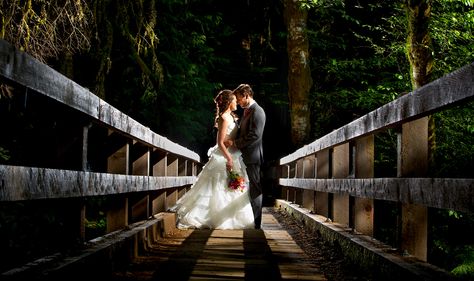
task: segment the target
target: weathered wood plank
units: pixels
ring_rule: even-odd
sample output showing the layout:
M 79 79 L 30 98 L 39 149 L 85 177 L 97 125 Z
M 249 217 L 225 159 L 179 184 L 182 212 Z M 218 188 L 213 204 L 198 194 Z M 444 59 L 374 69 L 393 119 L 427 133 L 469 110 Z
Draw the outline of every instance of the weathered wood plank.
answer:
M 279 185 L 288 186 L 330 193 L 344 193 L 356 197 L 369 198 L 407 203 L 413 203 L 431 207 L 470 212 L 474 211 L 474 179 L 448 178 L 379 178 L 357 179 L 310 179 L 295 178 L 291 179 L 279 179 Z
M 474 98 L 474 62 L 462 68 L 432 82 L 414 91 L 380 107 L 377 109 L 328 134 L 284 157 L 280 159 L 280 165 L 284 165 L 292 162 L 298 159 L 322 150 L 378 131 L 387 129 L 418 118 L 423 117 L 445 108 Z
M 161 177 L 137 176 L 77 171 L 30 167 L 0 165 L 0 201 L 11 201 L 60 198 L 106 195 L 133 192 L 157 190 L 175 187 L 179 187 L 192 184 L 196 181 L 196 176 Z
M 100 122 L 112 127 L 121 132 L 131 136 L 144 142 L 159 148 L 195 161 L 200 162 L 200 158 L 198 154 L 155 133 L 145 126 L 120 111 L 89 91 L 50 67 L 36 60 L 27 54 L 17 50 L 6 41 L 0 39 L 0 75 L 23 86 L 73 108 L 83 113 Z
M 228 230 L 213 230 L 207 229 L 185 230 L 177 230 L 171 235 L 151 245 L 146 252 L 138 256 L 126 267 L 115 271 L 109 280 L 123 280 L 124 276 L 128 280 L 158 279 L 181 280 L 327 280 L 321 270 L 317 261 L 311 260 L 273 216 L 267 212 L 264 207 L 262 218 L 262 229 Z

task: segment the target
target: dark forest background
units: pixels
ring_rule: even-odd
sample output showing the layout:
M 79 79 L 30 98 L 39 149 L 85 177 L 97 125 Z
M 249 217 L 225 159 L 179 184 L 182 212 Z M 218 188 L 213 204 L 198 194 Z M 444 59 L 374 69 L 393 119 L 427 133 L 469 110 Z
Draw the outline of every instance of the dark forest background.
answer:
M 281 157 L 382 105 L 413 89 L 407 51 L 407 3 L 414 1 L 341 0 L 331 1 L 302 1 L 308 13 L 306 34 L 309 42 L 309 64 L 313 81 L 308 98 L 310 131 L 302 143 L 292 143 L 288 86 L 287 30 L 284 14 L 284 2 L 275 0 L 241 0 L 229 1 L 207 0 L 142 0 L 136 1 L 114 0 L 64 1 L 0 1 L 2 25 L 1 37 L 56 69 L 157 133 L 198 153 L 204 163 L 207 159 L 206 152 L 215 142 L 213 97 L 223 88 L 234 89 L 239 83 L 248 83 L 253 87 L 256 99 L 266 111 L 267 117 L 264 139 L 265 167 L 274 166 Z M 426 1 L 432 6 L 429 27 L 432 44 L 432 81 L 474 61 L 474 11 L 473 0 Z M 474 169 L 474 106 L 473 102 L 435 115 L 436 133 L 436 147 L 430 173 L 434 177 L 471 177 Z M 428 259 L 434 264 L 472 276 L 474 269 L 474 220 L 471 214 L 431 209 L 431 245 Z M 376 176 L 396 176 L 396 131 L 376 136 Z M 12 142 L 0 141 L 0 159 L 7 164 L 15 157 Z M 61 19 L 70 19 L 69 23 L 53 27 L 60 38 L 54 38 L 43 24 L 52 18 Z M 381 234 L 380 239 L 394 244 L 389 235 Z M 0 102 L 8 102 L 7 95 L 0 95 Z

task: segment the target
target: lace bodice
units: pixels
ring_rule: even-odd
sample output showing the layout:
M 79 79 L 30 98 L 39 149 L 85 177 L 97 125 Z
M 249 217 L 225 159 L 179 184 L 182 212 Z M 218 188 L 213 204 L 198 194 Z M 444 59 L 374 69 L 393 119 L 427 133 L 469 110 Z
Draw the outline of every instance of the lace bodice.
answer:
M 228 125 L 227 130 L 227 134 L 226 132 L 227 137 L 225 138 L 230 139 L 235 139 L 237 132 L 238 127 L 236 123 L 237 122 L 232 122 Z

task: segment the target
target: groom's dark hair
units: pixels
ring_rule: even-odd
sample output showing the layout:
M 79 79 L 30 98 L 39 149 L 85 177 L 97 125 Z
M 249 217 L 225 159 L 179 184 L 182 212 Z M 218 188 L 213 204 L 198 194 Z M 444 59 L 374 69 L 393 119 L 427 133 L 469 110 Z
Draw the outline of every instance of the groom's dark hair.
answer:
M 254 95 L 252 88 L 247 84 L 240 84 L 237 88 L 233 90 L 233 93 L 236 95 L 244 95 L 245 92 L 247 92 L 250 97 L 253 97 L 253 93 Z

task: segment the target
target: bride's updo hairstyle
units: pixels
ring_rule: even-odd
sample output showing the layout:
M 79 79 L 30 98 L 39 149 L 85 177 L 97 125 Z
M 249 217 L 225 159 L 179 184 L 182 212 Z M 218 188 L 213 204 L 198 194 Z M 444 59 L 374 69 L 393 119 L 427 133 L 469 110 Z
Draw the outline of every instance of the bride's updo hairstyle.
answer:
M 216 106 L 215 127 L 218 127 L 218 122 L 219 118 L 222 114 L 229 106 L 232 101 L 232 100 L 235 95 L 234 95 L 232 90 L 225 89 L 220 91 L 214 99 Z M 235 118 L 235 114 L 231 111 L 231 115 Z

